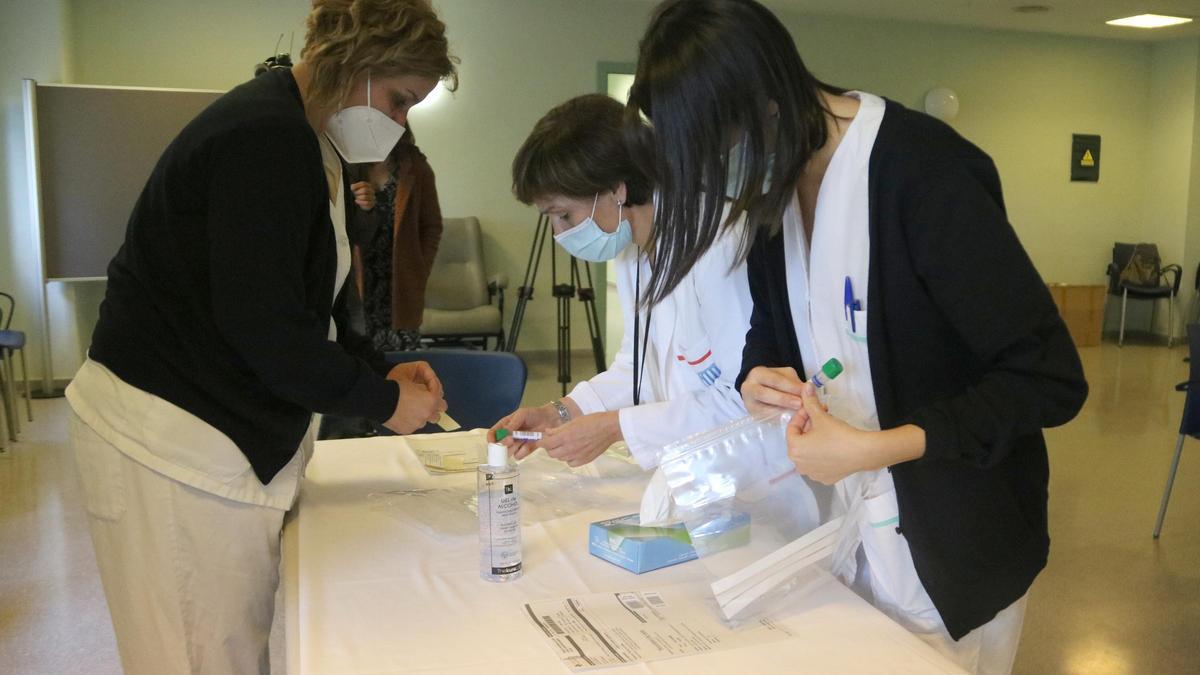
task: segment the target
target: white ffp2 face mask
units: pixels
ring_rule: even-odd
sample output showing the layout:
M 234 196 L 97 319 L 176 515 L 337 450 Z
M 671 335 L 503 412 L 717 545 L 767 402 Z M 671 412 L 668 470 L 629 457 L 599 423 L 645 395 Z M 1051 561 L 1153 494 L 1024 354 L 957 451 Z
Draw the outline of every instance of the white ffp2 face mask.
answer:
M 383 162 L 407 129 L 399 124 L 379 110 L 371 106 L 371 77 L 368 71 L 367 82 L 367 105 L 360 105 L 344 108 L 331 117 L 324 132 L 347 164 Z

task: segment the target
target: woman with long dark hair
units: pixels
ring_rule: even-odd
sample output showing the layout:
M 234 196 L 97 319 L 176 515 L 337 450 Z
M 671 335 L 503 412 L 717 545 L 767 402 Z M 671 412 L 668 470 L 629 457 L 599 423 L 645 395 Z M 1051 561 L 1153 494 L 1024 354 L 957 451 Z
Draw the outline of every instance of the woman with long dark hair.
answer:
M 847 503 L 856 503 L 861 547 L 843 577 L 887 614 L 973 672 L 1009 672 L 1016 652 L 1028 588 L 1047 560 L 1047 452 L 1041 429 L 1070 421 L 1088 392 L 1077 353 L 1039 275 L 1007 221 L 997 171 L 988 156 L 943 123 L 880 97 L 823 84 L 807 70 L 788 31 L 771 12 L 753 0 L 669 0 L 658 6 L 642 39 L 628 116 L 646 115 L 654 130 L 656 177 L 661 193 L 654 243 L 653 299 L 668 295 L 729 224 L 744 216 L 748 226 L 744 243 L 754 308 L 738 385 L 748 410 L 793 409 L 788 448 L 799 472 L 838 487 Z M 832 356 L 844 362 L 846 375 L 828 384 L 823 402 L 803 377 Z

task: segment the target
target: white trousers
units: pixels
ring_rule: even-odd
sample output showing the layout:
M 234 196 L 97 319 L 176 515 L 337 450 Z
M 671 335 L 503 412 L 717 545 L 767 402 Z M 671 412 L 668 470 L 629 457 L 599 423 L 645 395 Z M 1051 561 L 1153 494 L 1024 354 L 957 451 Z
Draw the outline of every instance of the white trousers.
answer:
M 1008 675 L 1012 669 L 1020 638 L 1028 595 L 1023 596 L 986 623 L 956 641 L 952 639 L 917 575 L 906 539 L 896 528 L 895 498 L 889 493 L 864 501 L 864 517 L 860 525 L 862 544 L 858 557 L 858 572 L 853 588 L 875 606 L 939 652 L 968 671 L 980 675 Z
M 973 630 L 958 641 L 954 641 L 943 626 L 936 631 L 928 633 L 913 633 L 948 658 L 961 666 L 969 672 L 981 675 L 1009 675 L 1012 670 L 1021 634 L 1028 595 L 1025 595 L 1003 610 L 987 623 Z
M 231 501 L 195 489 L 153 471 L 127 457 L 72 414 L 70 431 L 87 507 L 91 535 L 124 669 L 128 675 L 191 673 L 236 674 L 269 672 L 268 645 L 278 578 L 281 530 L 285 511 Z

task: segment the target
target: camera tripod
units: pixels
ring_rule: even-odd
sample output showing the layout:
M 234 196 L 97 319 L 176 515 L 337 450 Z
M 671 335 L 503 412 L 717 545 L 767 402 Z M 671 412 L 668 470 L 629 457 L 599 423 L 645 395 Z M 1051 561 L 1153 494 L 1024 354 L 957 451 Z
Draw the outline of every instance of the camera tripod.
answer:
M 585 261 L 581 275 L 579 259 L 570 255 L 569 272 L 566 283 L 559 283 L 557 267 L 557 252 L 551 243 L 550 257 L 552 280 L 552 294 L 556 300 L 558 380 L 562 387 L 563 396 L 567 394 L 567 386 L 571 381 L 571 313 L 570 300 L 577 296 L 584 306 L 597 373 L 605 371 L 604 351 L 600 330 L 600 324 L 595 304 L 595 296 L 590 265 Z M 511 352 L 515 351 L 528 302 L 533 298 L 534 288 L 544 248 L 551 231 L 548 216 L 541 215 L 538 221 L 523 282 L 519 289 L 505 350 Z

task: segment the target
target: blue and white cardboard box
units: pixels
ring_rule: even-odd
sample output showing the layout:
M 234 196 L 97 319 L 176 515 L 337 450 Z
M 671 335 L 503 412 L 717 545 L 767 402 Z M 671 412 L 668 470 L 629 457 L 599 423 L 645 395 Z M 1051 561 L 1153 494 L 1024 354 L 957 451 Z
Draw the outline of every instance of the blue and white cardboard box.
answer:
M 589 530 L 589 550 L 591 554 L 638 574 L 693 560 L 698 557 L 684 524 L 680 523 L 668 526 L 642 527 L 637 513 L 616 518 L 592 523 Z M 730 547 L 738 545 L 739 534 L 749 535 L 749 515 L 744 513 L 737 513 L 722 527 L 730 537 Z

